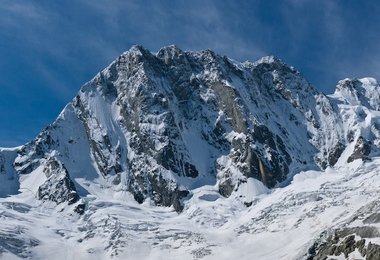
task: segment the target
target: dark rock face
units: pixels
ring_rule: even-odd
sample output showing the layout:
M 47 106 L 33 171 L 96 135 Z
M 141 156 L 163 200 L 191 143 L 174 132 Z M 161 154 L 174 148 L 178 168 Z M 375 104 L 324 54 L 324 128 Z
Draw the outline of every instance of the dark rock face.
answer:
M 231 179 L 227 179 L 225 180 L 219 184 L 219 192 L 222 196 L 226 197 L 229 197 L 231 195 L 234 190 L 235 186 L 232 182 Z
M 328 157 L 328 162 L 330 166 L 334 166 L 337 162 L 341 155 L 345 149 L 347 147 L 342 143 L 344 142 L 338 142 L 338 143 L 331 151 Z
M 376 244 L 371 244 L 373 243 L 369 242 L 367 247 L 365 251 L 363 253 L 365 252 L 365 255 L 367 260 L 373 260 L 380 259 L 380 246 Z
M 48 160 L 44 169 L 44 173 L 48 179 L 39 187 L 38 192 L 38 199 L 43 200 L 47 200 L 56 202 L 58 204 L 65 202 L 68 202 L 69 205 L 74 203 L 79 200 L 79 196 L 76 190 L 75 186 L 70 177 L 65 167 L 58 161 L 54 157 L 48 158 Z
M 338 256 L 342 254 L 348 259 L 349 254 L 353 252 L 357 249 L 364 258 L 373 260 L 380 259 L 380 246 L 370 242 L 366 246 L 366 238 L 380 237 L 380 233 L 376 227 L 368 226 L 361 226 L 359 227 L 349 228 L 345 228 L 341 230 L 337 230 L 332 236 L 328 237 L 326 241 L 320 244 L 316 242 L 309 250 L 309 260 L 315 259 L 316 260 L 323 259 L 327 259 L 328 256 Z M 355 239 L 355 235 L 359 236 L 359 239 Z
M 357 141 L 355 145 L 353 153 L 350 156 L 347 160 L 348 163 L 353 161 L 357 159 L 360 159 L 367 160 L 369 155 L 371 151 L 371 142 L 367 140 L 360 136 Z
M 136 200 L 141 202 L 150 196 L 158 205 L 178 205 L 181 198 L 186 197 L 189 192 L 175 182 L 162 176 L 173 175 L 196 179 L 210 174 L 217 175 L 220 181 L 220 192 L 227 197 L 239 186 L 239 181 L 232 177 L 225 165 L 216 164 L 217 158 L 226 154 L 241 173 L 240 181 L 253 177 L 263 181 L 270 188 L 284 180 L 289 172 L 289 167 L 293 160 L 283 138 L 284 129 L 279 134 L 271 132 L 264 124 L 250 122 L 247 117 L 250 108 L 237 89 L 229 85 L 233 76 L 246 85 L 257 84 L 255 78 L 276 68 L 288 73 L 296 74 L 296 70 L 289 70 L 287 66 L 279 61 L 277 65 L 253 69 L 251 78 L 247 79 L 244 71 L 228 60 L 208 51 L 196 54 L 184 52 L 173 46 L 162 49 L 156 56 L 138 45 L 123 55 L 104 72 L 82 88 L 80 95 L 73 102 L 80 119 L 84 122 L 93 155 L 100 171 L 105 175 L 126 171 L 130 174 L 128 188 L 133 193 Z M 120 109 L 121 118 L 118 124 L 129 133 L 126 141 L 129 150 L 125 152 L 125 147 L 115 147 L 112 133 L 106 134 L 100 123 L 90 126 L 89 124 L 97 121 L 88 102 L 92 95 L 97 95 L 94 89 L 100 89 L 105 100 L 115 100 Z M 187 137 L 189 131 L 211 157 L 201 171 L 195 161 L 197 151 L 192 148 L 194 141 Z M 228 141 L 225 137 L 230 131 L 246 135 L 245 139 L 235 139 Z M 120 152 L 115 156 L 117 159 L 111 162 L 108 157 L 118 148 Z M 262 91 L 258 89 L 250 94 L 249 102 L 255 102 L 257 91 Z M 128 154 L 134 153 L 123 162 L 123 151 Z M 264 154 L 269 154 L 270 160 L 262 158 Z M 289 107 L 295 106 L 293 98 Z M 209 71 L 217 76 L 208 76 Z M 252 146 L 256 141 L 260 147 Z M 270 98 L 270 93 L 264 93 Z M 267 80 L 267 84 L 274 84 Z M 283 82 L 278 78 L 279 84 Z
M 86 204 L 84 203 L 79 203 L 79 204 L 75 206 L 74 211 L 75 212 L 81 215 L 83 215 L 85 211 L 86 207 Z
M 140 203 L 143 203 L 146 197 L 152 198 L 154 202 L 158 205 L 169 206 L 173 206 L 176 211 L 178 212 L 182 211 L 183 207 L 181 200 L 187 196 L 188 196 L 189 192 L 180 188 L 174 181 L 169 181 L 159 175 L 151 175 L 145 176 L 139 175 L 135 177 L 136 179 L 130 181 L 130 185 L 129 189 L 134 195 L 135 200 Z M 149 179 L 145 178 L 148 177 Z

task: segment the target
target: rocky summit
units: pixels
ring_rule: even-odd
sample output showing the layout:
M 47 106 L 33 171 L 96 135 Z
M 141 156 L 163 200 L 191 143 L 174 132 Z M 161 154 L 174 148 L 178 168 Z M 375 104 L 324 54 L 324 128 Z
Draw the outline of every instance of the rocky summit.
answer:
M 79 259 L 162 259 L 179 259 L 230 259 L 236 255 L 241 259 L 341 259 L 351 257 L 362 259 L 380 259 L 379 205 L 380 183 L 380 86 L 374 78 L 346 79 L 339 81 L 334 94 L 326 95 L 313 86 L 294 68 L 274 57 L 265 57 L 255 62 L 238 62 L 209 50 L 192 52 L 169 46 L 153 53 L 141 46 L 133 46 L 83 86 L 54 122 L 48 126 L 32 141 L 17 148 L 0 148 L 0 248 L 0 256 L 7 258 L 51 259 L 58 251 L 63 260 L 72 257 Z

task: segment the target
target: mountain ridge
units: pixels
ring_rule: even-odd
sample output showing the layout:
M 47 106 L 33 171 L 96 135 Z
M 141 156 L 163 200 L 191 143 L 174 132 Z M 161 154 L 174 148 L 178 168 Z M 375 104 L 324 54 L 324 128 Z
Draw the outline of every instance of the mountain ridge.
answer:
M 181 202 L 197 184 L 190 183 L 217 183 L 221 195 L 228 197 L 250 178 L 258 179 L 270 188 L 279 185 L 301 170 L 323 168 L 334 165 L 346 148 L 349 133 L 344 133 L 344 121 L 339 114 L 338 101 L 344 99 L 346 104 L 354 106 L 363 103 L 364 107 L 377 110 L 374 106 L 378 97 L 371 101 L 362 85 L 372 90 L 371 95 L 376 92 L 377 81 L 370 78 L 359 80 L 344 80 L 339 82 L 335 94 L 327 96 L 308 83 L 298 71 L 271 55 L 254 62 L 237 63 L 210 50 L 195 52 L 183 51 L 174 45 L 162 48 L 155 54 L 141 46 L 137 45 L 121 55 L 105 69 L 84 85 L 72 102 L 68 104 L 56 121 L 45 129 L 38 137 L 20 149 L 14 163 L 17 174 L 28 174 L 52 156 L 69 168 L 67 176 L 70 180 L 71 171 L 93 176 L 109 177 L 134 194 L 136 200 L 142 203 L 147 197 L 154 198 L 158 205 L 175 205 L 176 210 L 181 211 Z M 69 162 L 70 153 L 74 153 L 76 158 L 83 156 L 73 152 L 74 148 L 82 151 L 84 146 L 87 161 L 82 160 L 82 164 Z M 353 139 L 370 140 L 373 135 L 378 136 L 379 132 L 367 129 L 364 138 L 361 133 L 351 133 Z M 64 121 L 66 116 L 77 128 L 69 127 L 71 136 L 66 136 L 60 122 Z M 363 148 L 356 157 L 369 156 L 370 144 Z M 80 139 L 82 148 L 76 145 L 75 138 Z M 62 136 L 54 136 L 56 127 Z M 206 153 L 199 156 L 199 147 Z M 79 129 L 81 134 L 75 137 L 74 133 Z M 58 146 L 65 138 L 64 147 Z

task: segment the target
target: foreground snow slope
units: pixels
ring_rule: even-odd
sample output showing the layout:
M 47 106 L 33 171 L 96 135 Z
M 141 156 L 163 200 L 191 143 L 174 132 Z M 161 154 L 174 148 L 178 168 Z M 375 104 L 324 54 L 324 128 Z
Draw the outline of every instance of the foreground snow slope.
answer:
M 292 183 L 286 187 L 274 189 L 268 193 L 256 196 L 251 207 L 245 207 L 237 197 L 225 198 L 219 195 L 216 186 L 204 186 L 195 190 L 192 198 L 186 202 L 182 214 L 177 214 L 172 208 L 152 206 L 148 201 L 141 205 L 134 201 L 130 194 L 120 194 L 118 199 L 111 196 L 100 187 L 93 192 L 98 194 L 86 197 L 88 208 L 82 216 L 72 212 L 70 207 L 56 207 L 54 203 L 48 204 L 28 198 L 21 194 L 0 200 L 0 232 L 1 236 L 0 245 L 3 259 L 16 259 L 24 257 L 36 259 L 109 259 L 113 257 L 121 259 L 222 259 L 306 259 L 308 251 L 324 232 L 348 226 L 352 227 L 363 226 L 379 228 L 379 222 L 364 225 L 362 221 L 375 212 L 379 213 L 380 175 L 380 158 L 374 158 L 371 162 L 363 163 L 358 160 L 346 166 L 335 169 L 328 168 L 325 172 L 315 171 L 306 171 L 296 175 Z M 380 235 L 366 239 L 375 243 L 380 243 Z
M 333 95 L 325 95 L 308 83 L 298 71 L 274 57 L 265 57 L 255 62 L 239 63 L 211 51 L 187 52 L 172 46 L 162 48 L 158 53 L 152 53 L 140 46 L 134 46 L 85 84 L 52 124 L 48 126 L 32 141 L 20 147 L 0 150 L 0 188 L 1 208 L 0 253 L 3 258 L 22 257 L 46 259 L 54 256 L 107 259 L 113 257 L 134 259 L 145 258 L 155 259 L 171 257 L 226 259 L 239 255 L 244 259 L 298 259 L 302 258 L 321 259 L 329 255 L 373 258 L 379 256 L 377 224 L 380 218 L 377 214 L 377 194 L 380 135 L 380 87 L 376 80 L 371 78 L 341 80 Z

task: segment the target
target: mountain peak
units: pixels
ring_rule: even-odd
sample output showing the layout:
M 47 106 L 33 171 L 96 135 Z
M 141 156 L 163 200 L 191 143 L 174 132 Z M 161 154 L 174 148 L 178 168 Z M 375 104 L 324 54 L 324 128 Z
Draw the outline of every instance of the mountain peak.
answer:
M 271 64 L 275 63 L 285 65 L 285 63 L 283 61 L 276 57 L 271 55 L 267 56 L 265 56 L 254 62 L 254 64 L 258 65 L 259 64 L 265 63 L 266 64 Z
M 253 69 L 258 69 L 262 72 L 267 71 L 282 71 L 286 73 L 299 73 L 294 67 L 290 66 L 284 62 L 280 59 L 274 56 L 265 56 L 254 62 L 246 61 L 242 63 L 244 66 Z
M 131 59 L 133 60 L 138 59 L 136 60 L 141 60 L 142 57 L 150 57 L 154 55 L 147 49 L 141 45 L 132 45 L 130 49 L 122 53 L 111 65 L 118 61 L 123 60 L 121 59 L 131 60 Z
M 178 61 L 183 62 L 185 54 L 184 52 L 175 45 L 170 45 L 165 47 L 164 47 L 159 50 L 156 55 L 156 57 L 164 61 L 165 64 L 169 64 L 174 65 L 178 64 Z
M 167 54 L 165 55 L 175 56 L 183 53 L 183 51 L 177 46 L 173 44 L 174 45 L 171 45 L 163 47 L 158 51 L 156 56 L 159 56 L 157 57 Z
M 338 81 L 338 82 L 336 90 L 340 91 L 343 89 L 356 90 L 360 90 L 360 88 L 374 88 L 379 87 L 379 85 L 376 79 L 372 77 L 366 77 L 362 78 L 346 78 L 342 80 Z
M 377 86 L 379 85 L 376 79 L 372 77 L 366 77 L 362 78 L 357 79 L 364 84 L 362 85 L 371 86 Z
M 135 53 L 144 54 L 148 52 L 149 53 L 151 52 L 143 46 L 141 45 L 132 45 L 130 49 L 126 52 L 133 53 Z
M 380 88 L 378 83 L 376 79 L 371 77 L 367 77 L 365 78 L 347 78 L 339 81 L 333 96 L 337 97 L 342 101 L 348 104 L 355 105 L 363 105 L 375 110 L 380 110 Z

